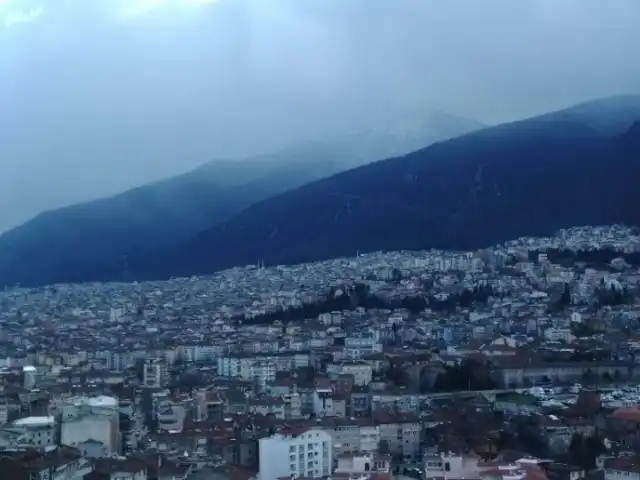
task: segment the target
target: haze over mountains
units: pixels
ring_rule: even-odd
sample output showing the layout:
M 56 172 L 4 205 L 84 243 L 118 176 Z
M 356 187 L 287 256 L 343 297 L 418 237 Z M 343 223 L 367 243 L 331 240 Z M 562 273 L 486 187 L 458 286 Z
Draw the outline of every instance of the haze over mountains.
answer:
M 437 248 L 477 248 L 524 235 L 547 235 L 560 228 L 576 225 L 622 223 L 640 225 L 639 196 L 636 186 L 640 171 L 640 96 L 627 96 L 599 100 L 517 122 L 489 127 L 428 146 L 434 138 L 427 134 L 402 136 L 411 129 L 404 128 L 393 134 L 358 135 L 244 162 L 212 162 L 193 172 L 108 199 L 49 212 L 0 237 L 0 283 L 32 285 L 70 281 L 152 279 L 207 273 L 220 269 L 257 262 L 290 263 L 354 254 L 359 251 Z M 462 132 L 474 130 L 479 124 L 439 114 Z M 402 155 L 367 164 L 367 156 L 376 161 L 375 152 Z M 420 138 L 426 147 L 402 156 Z M 351 165 L 356 168 L 328 176 Z
M 263 259 L 266 263 L 292 263 L 353 255 L 358 251 L 440 248 L 449 249 L 475 249 L 522 236 L 548 235 L 560 228 L 580 225 L 623 223 L 640 226 L 640 194 L 635 186 L 640 176 L 640 97 L 629 96 L 595 101 L 557 112 L 521 121 L 488 128 L 433 145 L 408 155 L 368 164 L 309 184 L 257 203 L 229 220 L 198 235 L 180 248 L 160 255 L 133 259 L 132 270 L 137 278 L 155 278 L 206 273 Z
M 240 160 L 214 160 L 186 174 L 137 188 L 115 196 L 46 212 L 26 223 L 0 236 L 0 281 L 4 284 L 36 284 L 109 279 L 127 274 L 129 258 L 144 258 L 148 253 L 181 244 L 201 231 L 210 228 L 252 204 L 289 189 L 371 161 L 408 153 L 436 141 L 454 137 L 484 127 L 480 122 L 436 111 L 431 111 L 371 130 L 308 143 L 273 153 Z

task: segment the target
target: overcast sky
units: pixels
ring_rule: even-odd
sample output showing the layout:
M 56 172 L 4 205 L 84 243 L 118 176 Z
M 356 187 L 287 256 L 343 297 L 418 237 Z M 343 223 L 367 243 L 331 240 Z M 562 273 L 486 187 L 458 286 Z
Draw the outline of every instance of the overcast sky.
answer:
M 436 108 L 492 123 L 519 118 L 596 97 L 637 92 L 640 86 L 640 0 L 203 0 L 0 0 L 0 231 L 43 210 L 112 193 L 185 170 L 216 157 L 239 156 L 272 149 L 290 142 L 366 127 L 378 121 L 400 119 L 407 113 Z

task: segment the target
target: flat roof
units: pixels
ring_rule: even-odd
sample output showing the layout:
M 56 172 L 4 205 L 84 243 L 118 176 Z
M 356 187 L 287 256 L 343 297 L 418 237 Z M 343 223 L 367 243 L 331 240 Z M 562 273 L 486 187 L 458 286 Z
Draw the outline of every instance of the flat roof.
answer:
M 13 423 L 16 426 L 30 426 L 47 425 L 55 423 L 55 417 L 51 416 L 31 416 L 15 420 Z
M 77 395 L 79 396 L 72 397 L 67 400 L 69 403 L 78 406 L 82 405 L 101 406 L 107 405 L 112 406 L 118 406 L 118 399 L 114 397 L 110 396 L 100 395 L 93 396 L 89 395 Z

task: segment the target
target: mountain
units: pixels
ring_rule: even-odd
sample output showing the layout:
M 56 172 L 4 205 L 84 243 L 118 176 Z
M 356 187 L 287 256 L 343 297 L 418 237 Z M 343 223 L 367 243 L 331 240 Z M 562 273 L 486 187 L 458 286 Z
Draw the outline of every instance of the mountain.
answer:
M 559 113 L 567 120 L 573 120 L 587 125 L 601 133 L 610 136 L 614 136 L 623 132 L 632 124 L 638 120 L 640 111 L 640 95 L 622 95 L 614 97 L 586 102 L 569 108 Z M 549 116 L 556 116 L 553 113 Z
M 30 221 L 0 236 L 0 285 L 36 285 L 61 282 L 78 282 L 127 277 L 129 258 L 144 257 L 150 251 L 162 250 L 185 242 L 199 232 L 229 218 L 254 203 L 303 184 L 370 161 L 407 153 L 426 144 L 464 134 L 484 126 L 478 122 L 438 112 L 418 115 L 405 125 L 384 125 L 369 131 L 321 141 L 312 142 L 279 151 L 242 160 L 222 160 L 210 162 L 188 173 L 131 190 L 115 196 L 42 213 Z
M 290 263 L 353 255 L 358 251 L 438 248 L 451 249 L 475 249 L 522 236 L 548 235 L 560 228 L 578 225 L 624 223 L 640 226 L 640 192 L 636 187 L 640 174 L 640 127 L 628 113 L 628 103 L 615 98 L 589 103 L 551 114 L 489 128 L 436 144 L 407 155 L 369 164 L 319 180 L 252 205 L 234 217 L 201 233 L 180 247 L 159 255 L 136 258 L 131 265 L 138 278 L 157 278 L 207 273 L 232 266 L 254 263 L 261 258 L 267 263 Z M 619 108 L 626 117 L 616 123 L 611 111 Z M 599 110 L 607 117 L 606 122 L 596 114 Z M 634 118 L 640 119 L 640 108 Z

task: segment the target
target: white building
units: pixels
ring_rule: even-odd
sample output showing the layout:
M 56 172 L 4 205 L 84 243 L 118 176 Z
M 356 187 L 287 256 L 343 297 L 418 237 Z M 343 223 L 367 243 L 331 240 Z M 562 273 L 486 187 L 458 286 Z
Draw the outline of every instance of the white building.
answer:
M 20 444 L 27 444 L 40 447 L 56 445 L 55 430 L 55 418 L 52 416 L 31 416 L 14 421 L 12 425 L 18 428 L 23 432 L 20 439 Z
M 334 474 L 344 474 L 353 475 L 373 473 L 389 473 L 391 470 L 391 456 L 380 454 L 367 453 L 363 454 L 340 455 L 337 461 L 337 465 Z
M 284 477 L 306 477 L 317 478 L 330 475 L 332 471 L 333 460 L 332 453 L 332 443 L 331 436 L 323 430 L 314 428 L 306 429 L 299 429 L 287 428 L 273 435 L 259 440 L 259 480 L 274 480 Z
M 119 429 L 119 410 L 118 401 L 115 397 L 99 396 L 95 397 L 76 397 L 53 404 L 51 409 L 53 413 L 60 415 L 61 429 L 61 444 L 75 446 L 81 445 L 88 441 L 99 442 L 104 445 L 104 451 L 111 455 L 119 453 L 121 440 Z
M 544 330 L 544 337 L 551 341 L 564 341 L 568 343 L 572 342 L 575 338 L 572 333 L 570 328 L 555 328 L 551 327 Z
M 37 381 L 37 371 L 35 367 L 31 366 L 23 366 L 23 385 L 25 389 L 30 390 L 34 389 L 36 385 Z
M 373 369 L 370 364 L 362 363 L 345 363 L 342 365 L 341 372 L 342 374 L 353 375 L 354 379 L 354 384 L 358 386 L 365 386 L 371 383 L 373 374 Z
M 328 388 L 319 388 L 314 390 L 312 399 L 313 405 L 313 410 L 314 414 L 318 417 L 335 416 L 334 409 L 333 394 L 334 396 L 333 390 Z
M 375 425 L 371 425 L 358 421 L 337 421 L 332 429 L 326 429 L 332 438 L 334 455 L 341 457 L 356 452 L 362 455 L 367 454 L 372 454 L 378 451 L 380 438 L 378 429 Z
M 161 388 L 167 385 L 169 378 L 167 365 L 164 360 L 157 359 L 155 360 L 147 360 L 144 365 L 143 380 L 143 386 L 150 388 Z
M 159 430 L 166 431 L 181 432 L 184 427 L 184 423 L 186 416 L 186 409 L 181 405 L 168 401 L 161 401 L 158 405 L 156 414 Z
M 264 361 L 262 362 L 257 362 L 253 363 L 249 366 L 247 378 L 245 378 L 243 374 L 243 380 L 246 380 L 255 382 L 259 385 L 264 388 L 266 385 L 274 382 L 276 377 L 276 365 L 272 362 Z
M 230 356 L 227 356 L 218 358 L 217 363 L 217 367 L 218 375 L 226 377 L 230 377 L 234 378 L 240 376 L 241 367 L 241 363 L 239 358 Z
M 339 375 L 352 375 L 354 379 L 354 384 L 358 386 L 365 386 L 371 383 L 373 375 L 373 366 L 365 362 L 354 361 L 356 362 L 350 362 L 334 363 L 327 365 L 327 372 L 331 377 Z

